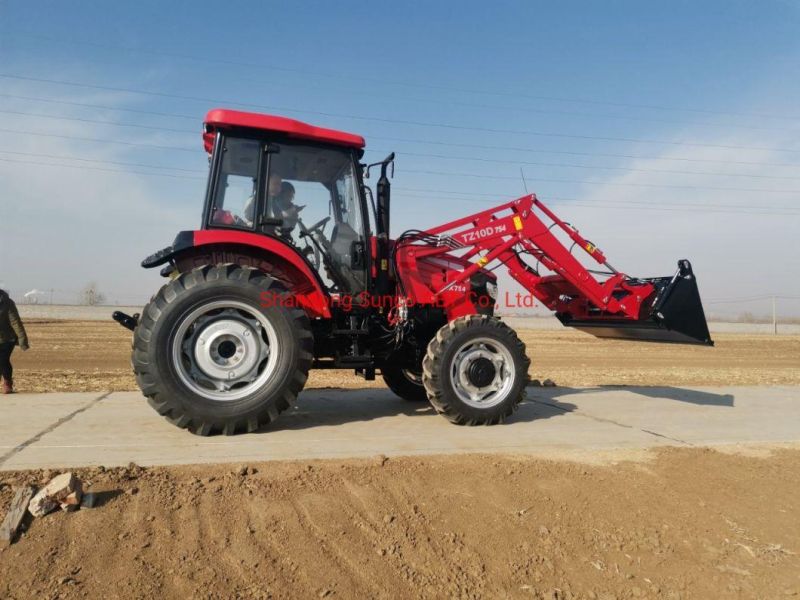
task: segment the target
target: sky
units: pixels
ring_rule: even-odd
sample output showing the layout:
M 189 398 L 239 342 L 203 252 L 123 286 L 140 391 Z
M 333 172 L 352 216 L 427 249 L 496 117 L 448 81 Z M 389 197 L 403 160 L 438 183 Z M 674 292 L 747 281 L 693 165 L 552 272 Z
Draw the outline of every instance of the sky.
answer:
M 800 316 L 800 260 L 796 251 L 800 222 L 800 4 L 793 2 L 400 2 L 396 3 L 330 2 L 64 2 L 0 0 L 0 284 L 17 296 L 36 288 L 58 302 L 77 302 L 79 290 L 92 280 L 113 304 L 143 304 L 163 282 L 156 272 L 140 269 L 141 258 L 171 243 L 177 231 L 199 227 L 207 166 L 200 135 L 204 115 L 210 108 L 225 107 L 283 115 L 365 136 L 369 162 L 396 150 L 392 232 L 434 226 L 532 192 L 599 246 L 616 268 L 635 276 L 672 275 L 680 258 L 691 259 L 709 314 L 768 313 L 775 294 L 780 314 Z M 503 277 L 501 287 L 516 289 Z

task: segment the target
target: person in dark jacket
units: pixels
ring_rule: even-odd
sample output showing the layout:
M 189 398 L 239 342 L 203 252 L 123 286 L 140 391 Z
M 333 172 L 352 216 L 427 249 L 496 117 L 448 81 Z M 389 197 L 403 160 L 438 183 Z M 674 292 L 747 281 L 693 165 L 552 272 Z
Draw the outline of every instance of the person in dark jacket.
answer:
M 4 290 L 0 290 L 0 376 L 3 382 L 3 394 L 13 393 L 13 371 L 10 358 L 15 346 L 19 345 L 23 351 L 28 350 L 29 346 L 27 335 L 15 304 Z

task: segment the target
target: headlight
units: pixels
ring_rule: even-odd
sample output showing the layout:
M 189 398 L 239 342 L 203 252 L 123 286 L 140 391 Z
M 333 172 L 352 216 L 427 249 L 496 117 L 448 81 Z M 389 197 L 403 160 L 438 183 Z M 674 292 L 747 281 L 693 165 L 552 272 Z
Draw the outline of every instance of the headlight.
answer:
M 493 300 L 497 299 L 498 288 L 496 283 L 491 281 L 486 281 L 486 289 L 488 294 Z

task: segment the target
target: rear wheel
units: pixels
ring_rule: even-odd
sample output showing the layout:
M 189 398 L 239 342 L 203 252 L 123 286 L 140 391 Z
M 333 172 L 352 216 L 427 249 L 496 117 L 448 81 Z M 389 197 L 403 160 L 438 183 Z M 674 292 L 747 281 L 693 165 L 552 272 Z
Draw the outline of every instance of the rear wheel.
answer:
M 388 387 L 397 395 L 405 400 L 417 402 L 427 401 L 427 393 L 422 382 L 422 373 L 411 369 L 398 367 L 393 365 L 384 365 L 381 369 L 383 378 Z
M 456 319 L 440 329 L 429 345 L 423 363 L 423 383 L 430 401 L 436 410 L 453 423 L 471 425 L 499 423 L 514 412 L 524 398 L 530 362 L 525 352 L 525 347 L 514 331 L 494 317 L 472 315 Z
M 289 297 L 287 290 L 273 279 L 256 269 L 232 265 L 202 266 L 184 274 L 163 287 L 145 308 L 134 334 L 133 364 L 138 384 L 154 408 L 174 424 L 198 434 L 251 432 L 277 418 L 278 414 L 292 405 L 305 383 L 312 359 L 313 339 L 305 312 L 280 301 Z

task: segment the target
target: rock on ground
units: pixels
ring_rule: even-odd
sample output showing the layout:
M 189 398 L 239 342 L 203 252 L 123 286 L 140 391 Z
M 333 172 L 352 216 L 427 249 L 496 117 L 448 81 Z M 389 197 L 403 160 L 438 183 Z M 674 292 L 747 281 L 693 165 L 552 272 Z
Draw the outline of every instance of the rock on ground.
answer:
M 55 477 L 46 485 L 31 499 L 28 510 L 35 517 L 41 517 L 60 507 L 65 510 L 79 505 L 82 493 L 81 481 L 72 473 L 65 473 Z

